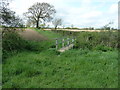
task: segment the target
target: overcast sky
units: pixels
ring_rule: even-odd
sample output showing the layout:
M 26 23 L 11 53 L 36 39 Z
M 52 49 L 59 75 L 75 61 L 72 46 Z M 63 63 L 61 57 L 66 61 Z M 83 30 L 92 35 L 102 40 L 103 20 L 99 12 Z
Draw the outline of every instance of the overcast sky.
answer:
M 10 8 L 16 12 L 16 14 L 21 16 L 22 18 L 23 13 L 27 11 L 29 7 L 33 5 L 34 3 L 39 2 L 45 2 L 49 3 L 54 6 L 57 11 L 56 16 L 62 18 L 65 26 L 67 27 L 67 26 L 71 27 L 71 23 L 72 25 L 73 23 L 74 27 L 81 27 L 79 28 L 88 27 L 101 27 L 110 22 L 111 21 L 115 22 L 113 23 L 115 24 L 111 25 L 112 27 L 117 28 L 118 28 L 118 1 L 120 0 L 13 0 L 10 5 Z

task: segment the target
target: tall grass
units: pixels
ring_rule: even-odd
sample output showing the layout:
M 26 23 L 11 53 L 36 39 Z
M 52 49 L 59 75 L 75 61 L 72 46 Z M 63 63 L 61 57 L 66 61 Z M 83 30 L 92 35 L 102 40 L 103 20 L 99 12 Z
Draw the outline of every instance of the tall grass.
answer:
M 54 50 L 55 49 L 49 49 L 40 53 L 28 52 L 24 52 L 17 54 L 17 55 L 7 59 L 7 61 L 3 66 L 3 88 L 117 88 L 118 86 L 118 62 L 117 60 L 118 56 L 117 51 L 111 51 L 105 52 L 99 51 L 81 50 L 73 50 L 67 51 L 63 53 L 59 53 Z

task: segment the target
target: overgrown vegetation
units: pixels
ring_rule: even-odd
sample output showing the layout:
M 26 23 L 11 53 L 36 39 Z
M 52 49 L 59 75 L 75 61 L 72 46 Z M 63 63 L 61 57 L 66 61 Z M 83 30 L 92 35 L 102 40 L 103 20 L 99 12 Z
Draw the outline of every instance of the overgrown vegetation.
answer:
M 2 46 L 3 50 L 2 48 L 3 54 L 3 62 L 4 60 L 4 59 L 8 58 L 10 56 L 18 53 L 24 51 L 32 51 L 36 52 L 39 51 L 39 52 L 43 50 L 48 49 L 48 46 L 49 48 L 52 44 L 52 42 L 48 41 L 43 42 L 45 41 L 39 42 L 31 41 L 27 41 L 25 40 L 21 37 L 20 36 L 18 33 L 17 29 L 13 29 L 5 28 L 5 29 L 2 35 L 3 35 L 2 45 L 3 47 Z

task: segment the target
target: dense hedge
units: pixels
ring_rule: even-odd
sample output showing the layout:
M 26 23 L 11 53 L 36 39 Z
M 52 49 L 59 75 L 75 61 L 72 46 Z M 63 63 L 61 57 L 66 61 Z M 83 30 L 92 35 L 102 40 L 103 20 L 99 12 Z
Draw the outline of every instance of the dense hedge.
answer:
M 117 48 L 118 46 L 118 33 L 116 32 L 82 32 L 77 35 L 76 46 L 74 47 L 78 48 L 82 48 L 95 49 L 95 48 L 98 49 L 98 47 L 101 48 L 107 48 L 105 47 L 113 48 Z

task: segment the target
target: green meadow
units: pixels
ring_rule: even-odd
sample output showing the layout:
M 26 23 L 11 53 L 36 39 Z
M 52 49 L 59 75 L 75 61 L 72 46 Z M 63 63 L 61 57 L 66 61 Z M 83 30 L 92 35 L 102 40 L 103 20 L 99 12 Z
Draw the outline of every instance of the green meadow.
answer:
M 79 37 L 82 37 L 78 33 L 77 42 L 73 49 L 68 50 L 62 53 L 56 51 L 55 46 L 55 42 L 54 38 L 61 37 L 62 35 L 63 34 L 53 32 L 51 31 L 44 31 L 37 29 L 32 29 L 38 32 L 43 35 L 49 39 L 45 41 L 37 42 L 29 41 L 29 45 L 27 42 L 27 46 L 31 49 L 22 49 L 22 51 L 18 50 L 18 51 L 13 53 L 9 52 L 7 56 L 3 61 L 2 69 L 3 67 L 2 78 L 3 88 L 117 88 L 118 86 L 118 50 L 115 48 L 102 45 L 101 46 L 96 44 L 96 46 L 91 48 L 86 47 L 83 45 L 87 45 L 86 42 L 81 44 L 79 41 L 80 41 Z M 79 45 L 83 46 L 85 47 L 79 47 Z M 87 34 L 83 34 L 84 37 Z M 95 36 L 99 36 L 96 33 Z M 88 36 L 91 34 L 87 35 Z

